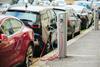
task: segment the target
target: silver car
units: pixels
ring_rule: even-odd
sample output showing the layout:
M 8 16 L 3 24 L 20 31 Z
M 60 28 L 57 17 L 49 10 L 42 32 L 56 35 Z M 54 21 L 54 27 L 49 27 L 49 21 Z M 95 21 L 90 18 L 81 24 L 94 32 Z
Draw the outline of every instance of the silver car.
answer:
M 70 8 L 69 9 L 66 5 L 65 7 L 59 6 L 60 7 L 56 6 L 58 7 L 54 7 L 54 10 L 57 15 L 57 18 L 59 14 L 63 12 L 67 12 L 68 13 L 68 17 L 66 21 L 68 22 L 67 25 L 68 26 L 67 29 L 68 32 L 67 33 L 68 38 L 71 37 L 69 38 L 73 38 L 75 34 L 80 34 L 80 24 L 81 20 L 76 16 L 74 10 Z
M 81 29 L 86 29 L 92 25 L 93 21 L 93 15 L 92 11 L 91 11 L 86 8 L 82 6 L 74 5 L 66 5 L 76 11 L 77 16 L 81 19 L 82 23 L 81 21 Z

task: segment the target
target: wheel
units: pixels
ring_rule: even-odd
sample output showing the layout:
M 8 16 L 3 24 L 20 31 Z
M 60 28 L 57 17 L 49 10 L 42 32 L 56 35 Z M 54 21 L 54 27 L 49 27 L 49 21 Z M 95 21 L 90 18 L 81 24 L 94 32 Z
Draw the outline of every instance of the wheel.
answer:
M 78 36 L 80 33 L 80 31 L 78 31 L 77 34 Z
M 56 39 L 53 43 L 53 49 L 57 48 L 57 41 Z
M 35 51 L 34 56 L 34 57 L 38 57 L 43 56 L 46 54 L 46 50 L 44 49 L 46 49 L 46 45 L 43 41 L 41 37 L 38 37 L 37 42 L 38 40 L 38 45 L 36 46 L 35 47 L 34 53 Z
M 92 17 L 90 25 L 87 27 L 91 27 L 94 21 Z
M 49 40 L 46 45 L 46 53 L 49 53 L 51 48 Z
M 25 59 L 22 65 L 18 67 L 30 67 L 28 66 L 32 65 L 32 60 L 34 52 L 33 49 L 34 49 L 32 45 L 29 45 L 28 49 L 27 50 Z
M 36 52 L 35 56 L 38 57 L 45 55 L 44 48 L 45 50 L 45 46 L 44 42 L 43 42 L 41 37 L 39 37 L 38 40 L 39 45 L 35 47 L 35 52 Z
M 71 33 L 73 34 L 67 35 L 67 41 L 73 38 L 74 38 L 74 33 Z
M 76 36 L 80 34 L 80 31 L 79 31 L 74 34 Z
M 51 42 L 49 38 L 48 41 L 46 45 L 46 51 L 44 52 L 48 53 L 53 50 L 53 44 L 52 46 Z

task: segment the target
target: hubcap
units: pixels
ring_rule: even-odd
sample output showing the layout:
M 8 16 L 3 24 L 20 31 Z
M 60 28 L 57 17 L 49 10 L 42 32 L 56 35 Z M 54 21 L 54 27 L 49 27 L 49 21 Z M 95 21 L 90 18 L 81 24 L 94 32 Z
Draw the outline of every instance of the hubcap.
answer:
M 32 66 L 32 62 L 33 52 L 32 54 L 33 51 L 31 46 L 30 45 L 27 51 L 26 62 L 26 66 L 29 67 L 31 64 Z
M 47 52 L 51 51 L 50 50 L 50 43 L 48 41 L 47 45 L 46 49 L 47 47 Z

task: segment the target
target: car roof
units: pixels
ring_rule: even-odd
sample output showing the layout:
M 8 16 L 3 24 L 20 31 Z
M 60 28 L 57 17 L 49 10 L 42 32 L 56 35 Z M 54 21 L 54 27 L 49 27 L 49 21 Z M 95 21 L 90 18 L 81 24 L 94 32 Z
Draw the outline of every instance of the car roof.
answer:
M 32 6 L 26 6 L 28 7 L 22 6 L 11 7 L 7 10 L 16 10 L 27 11 L 31 11 L 38 12 L 48 9 L 47 7 L 39 6 L 34 6 L 30 5 Z
M 75 1 L 74 4 L 81 3 L 91 3 L 91 1 Z
M 77 5 L 68 5 L 66 6 L 74 9 L 74 10 L 80 10 L 85 9 L 85 7 Z M 76 9 L 76 8 L 77 8 L 78 9 Z
M 3 19 L 9 17 L 6 15 L 0 14 L 0 21 L 3 20 Z
M 72 9 L 73 8 L 67 7 L 67 5 L 65 6 L 52 6 L 53 9 L 62 10 L 64 11 Z

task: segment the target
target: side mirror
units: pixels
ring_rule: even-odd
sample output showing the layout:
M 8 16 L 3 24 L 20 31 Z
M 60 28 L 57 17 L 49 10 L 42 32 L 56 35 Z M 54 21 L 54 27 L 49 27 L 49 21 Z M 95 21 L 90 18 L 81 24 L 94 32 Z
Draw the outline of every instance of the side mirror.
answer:
M 35 24 L 30 27 L 34 28 L 40 28 L 42 27 L 38 24 Z
M 0 41 L 7 40 L 7 36 L 4 34 L 0 34 Z
M 7 36 L 4 34 L 0 34 L 0 44 L 8 44 L 9 43 L 8 40 Z

